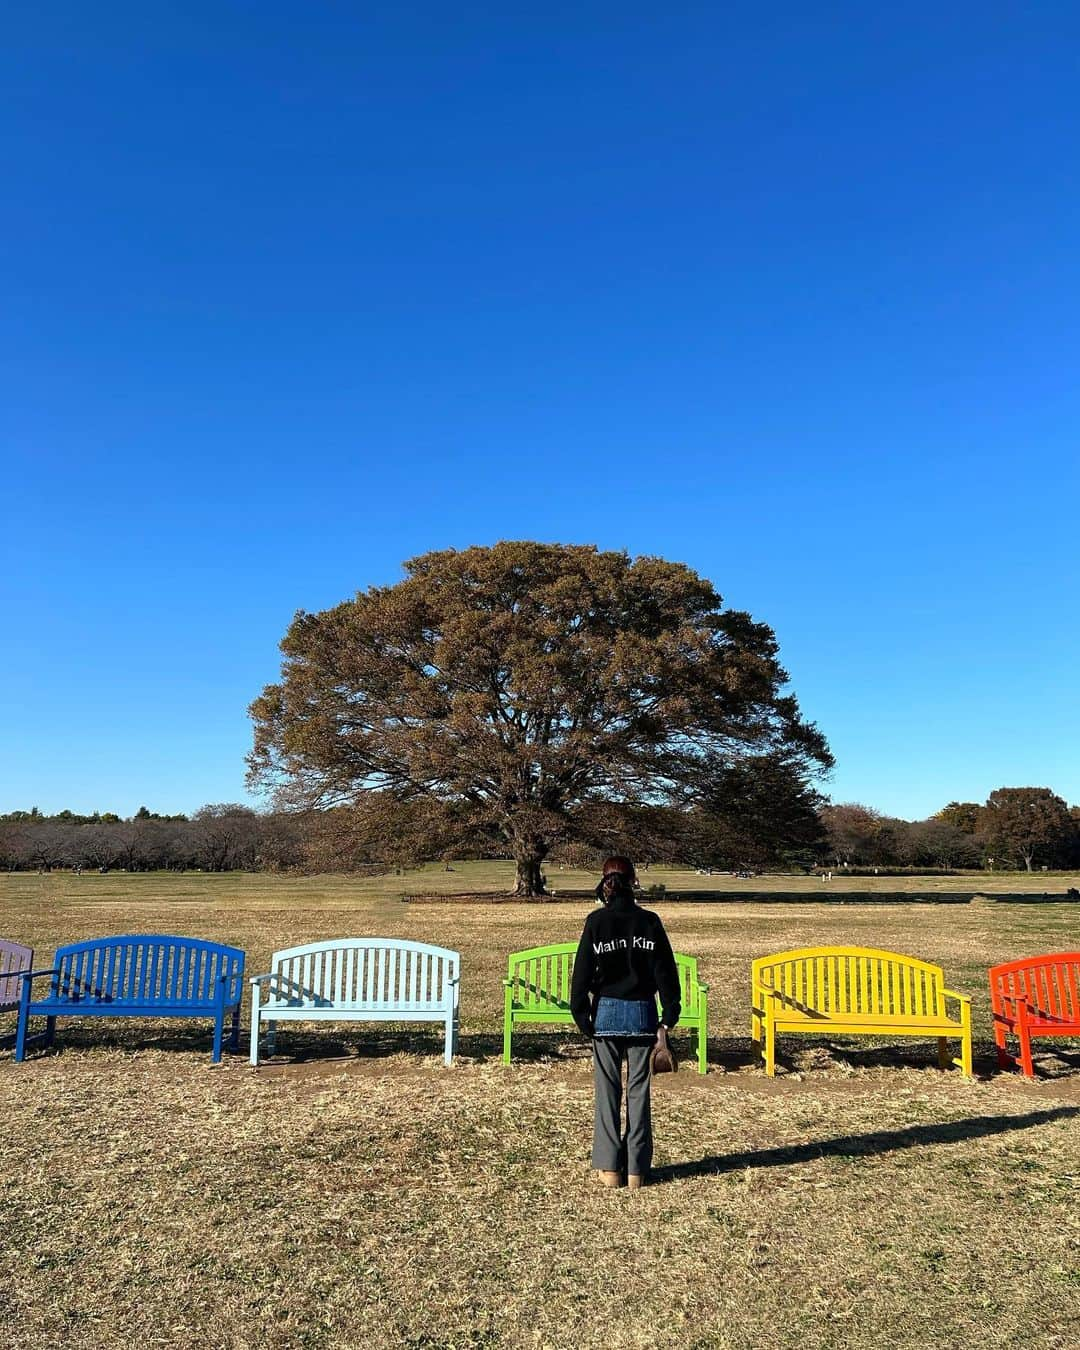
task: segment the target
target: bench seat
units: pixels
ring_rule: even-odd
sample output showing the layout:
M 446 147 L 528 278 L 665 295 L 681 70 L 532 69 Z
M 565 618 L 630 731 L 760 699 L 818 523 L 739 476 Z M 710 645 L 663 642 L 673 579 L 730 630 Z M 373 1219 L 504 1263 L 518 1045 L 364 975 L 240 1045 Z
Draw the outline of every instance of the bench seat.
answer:
M 820 1035 L 867 1035 L 879 1037 L 937 1037 L 940 1066 L 956 1065 L 969 1076 L 972 1072 L 971 998 L 945 988 L 943 970 L 935 965 L 898 953 L 862 947 L 822 947 L 791 950 L 756 959 L 752 966 L 751 1038 L 768 1074 L 774 1075 L 777 1033 Z M 960 1057 L 949 1058 L 949 1040 L 960 1040 Z
M 427 1004 L 403 1002 L 391 1008 L 369 1003 L 358 1002 L 335 1005 L 302 1005 L 268 1002 L 260 1004 L 260 1016 L 265 1019 L 310 1021 L 319 1020 L 347 1020 L 353 1014 L 357 1015 L 356 1020 L 412 1021 L 417 1020 L 445 1021 L 445 1009 Z
M 808 1034 L 818 1034 L 833 1029 L 853 1034 L 889 1034 L 923 1036 L 947 1028 L 959 1035 L 964 1027 L 959 1019 L 911 1016 L 898 1023 L 890 1018 L 856 1014 L 804 1015 L 783 1005 L 783 995 L 776 995 L 780 1006 L 774 1006 L 773 1015 L 777 1028 L 794 1032 L 802 1031 Z
M 460 954 L 449 949 L 392 938 L 342 938 L 280 950 L 273 954 L 270 973 L 252 978 L 253 991 L 250 1054 L 251 1065 L 258 1067 L 262 1027 L 265 1023 L 267 1054 L 274 1054 L 278 1021 L 322 1022 L 333 1021 L 440 1023 L 445 1027 L 444 1063 L 452 1063 L 458 1031 Z

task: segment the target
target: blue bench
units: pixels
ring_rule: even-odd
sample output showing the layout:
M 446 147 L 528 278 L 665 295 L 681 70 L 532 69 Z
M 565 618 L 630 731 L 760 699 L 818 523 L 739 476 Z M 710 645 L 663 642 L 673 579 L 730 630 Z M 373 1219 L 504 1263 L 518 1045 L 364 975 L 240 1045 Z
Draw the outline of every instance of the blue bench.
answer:
M 245 955 L 240 949 L 197 939 L 165 935 L 126 935 L 101 938 L 57 948 L 52 969 L 23 972 L 14 1057 L 17 1062 L 24 1060 L 30 1016 L 46 1017 L 45 1045 L 53 1042 L 57 1016 L 164 1017 L 212 1017 L 214 1021 L 213 1063 L 220 1063 L 226 1014 L 231 1013 L 231 1050 L 237 1050 Z M 49 994 L 36 1002 L 31 999 L 34 979 L 50 976 Z

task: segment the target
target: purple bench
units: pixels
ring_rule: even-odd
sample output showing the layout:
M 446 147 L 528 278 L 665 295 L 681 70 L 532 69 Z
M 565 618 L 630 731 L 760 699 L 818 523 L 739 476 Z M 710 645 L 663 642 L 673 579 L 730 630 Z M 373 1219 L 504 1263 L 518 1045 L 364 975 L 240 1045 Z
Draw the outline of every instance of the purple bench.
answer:
M 33 953 L 32 949 L 13 942 L 0 939 L 0 1013 L 18 1010 L 22 984 L 21 973 L 32 969 Z

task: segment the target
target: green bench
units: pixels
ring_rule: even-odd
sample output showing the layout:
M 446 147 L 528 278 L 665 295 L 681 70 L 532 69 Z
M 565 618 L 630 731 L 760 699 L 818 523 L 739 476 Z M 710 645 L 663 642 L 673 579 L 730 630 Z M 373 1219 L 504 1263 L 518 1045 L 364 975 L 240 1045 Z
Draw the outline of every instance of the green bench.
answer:
M 510 953 L 507 977 L 504 981 L 504 1063 L 511 1061 L 513 1031 L 517 1027 L 537 1025 L 573 1024 L 570 1002 L 571 983 L 577 943 L 560 943 Z M 699 1073 L 704 1074 L 707 1068 L 707 985 L 699 981 L 697 958 L 676 953 L 675 958 L 680 978 L 682 1009 L 677 1030 L 694 1031 Z

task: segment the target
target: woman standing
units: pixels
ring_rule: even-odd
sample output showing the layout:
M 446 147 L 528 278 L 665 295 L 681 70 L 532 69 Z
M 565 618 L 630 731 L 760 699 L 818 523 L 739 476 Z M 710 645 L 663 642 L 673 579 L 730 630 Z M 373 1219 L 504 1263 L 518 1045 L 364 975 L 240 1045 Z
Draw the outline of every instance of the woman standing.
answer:
M 571 1011 L 581 1032 L 593 1039 L 595 1103 L 592 1164 L 604 1186 L 620 1186 L 624 1174 L 631 1189 L 641 1187 L 651 1164 L 653 1146 L 650 1103 L 651 1073 L 650 1058 L 659 1026 L 674 1028 L 681 1011 L 679 978 L 671 946 L 659 916 L 637 905 L 634 893 L 635 870 L 629 858 L 614 855 L 605 861 L 597 895 L 603 906 L 588 915 L 575 960 L 571 993 Z M 627 1065 L 627 1104 L 625 1133 L 621 1129 L 622 1064 Z M 663 1011 L 658 1020 L 656 1003 L 658 993 Z

